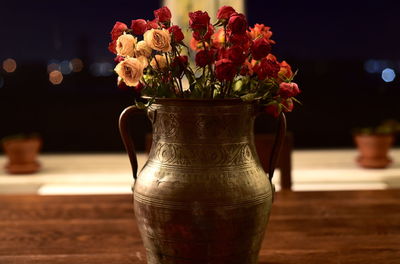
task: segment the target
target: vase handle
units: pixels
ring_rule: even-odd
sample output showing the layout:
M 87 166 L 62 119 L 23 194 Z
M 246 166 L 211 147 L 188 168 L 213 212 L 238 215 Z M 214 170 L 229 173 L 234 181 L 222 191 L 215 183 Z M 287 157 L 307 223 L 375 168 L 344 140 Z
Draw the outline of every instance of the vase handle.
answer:
M 132 105 L 124 109 L 119 118 L 119 131 L 126 150 L 128 154 L 132 169 L 133 177 L 136 182 L 137 176 L 138 164 L 133 139 L 131 135 L 130 136 L 129 121 L 130 117 L 134 114 L 141 112 L 136 106 Z
M 283 143 L 285 139 L 286 133 L 286 120 L 285 113 L 281 112 L 278 118 L 278 126 L 275 138 L 270 157 L 269 166 L 269 170 L 268 174 L 269 176 L 269 180 L 272 182 L 273 175 L 276 167 L 279 156 L 282 146 Z

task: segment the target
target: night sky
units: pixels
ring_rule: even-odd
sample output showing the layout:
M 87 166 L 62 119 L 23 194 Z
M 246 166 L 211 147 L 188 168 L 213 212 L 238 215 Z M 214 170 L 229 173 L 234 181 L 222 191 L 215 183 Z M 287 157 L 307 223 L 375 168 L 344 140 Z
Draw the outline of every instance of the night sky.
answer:
M 94 62 L 112 62 L 113 56 L 107 49 L 110 31 L 116 20 L 130 24 L 130 20 L 139 18 L 153 19 L 153 11 L 161 6 L 160 1 L 81 1 L 77 0 L 63 1 L 36 1 L 2 1 L 0 8 L 0 61 L 13 57 L 17 62 L 17 70 L 10 75 L 0 70 L 0 120 L 2 127 L 0 137 L 13 133 L 30 130 L 41 133 L 45 139 L 45 149 L 50 151 L 123 150 L 115 123 L 121 110 L 133 101 L 130 92 L 118 91 L 115 84 L 116 76 L 94 77 L 87 68 Z M 294 113 L 289 114 L 289 129 L 295 133 L 295 145 L 299 147 L 351 147 L 351 129 L 356 126 L 373 125 L 386 118 L 400 118 L 398 99 L 400 95 L 400 1 L 260 1 L 248 0 L 247 5 L 248 24 L 263 23 L 271 27 L 276 44 L 272 50 L 279 60 L 287 60 L 299 73 L 296 79 L 303 91 L 300 98 L 304 106 L 297 106 Z M 61 84 L 56 86 L 49 83 L 46 67 L 50 60 L 69 60 L 76 57 L 83 58 L 85 65 L 84 71 L 66 76 Z M 385 83 L 380 74 L 384 67 L 391 67 L 398 75 L 393 82 Z M 364 68 L 365 63 L 371 59 L 376 61 L 376 73 L 367 73 Z M 328 141 L 323 135 L 329 135 Z

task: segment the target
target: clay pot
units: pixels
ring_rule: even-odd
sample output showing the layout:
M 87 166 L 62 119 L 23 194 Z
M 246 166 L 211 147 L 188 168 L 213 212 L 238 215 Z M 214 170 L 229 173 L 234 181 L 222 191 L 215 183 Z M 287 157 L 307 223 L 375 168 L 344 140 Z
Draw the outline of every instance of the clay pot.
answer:
M 129 127 L 134 128 L 134 120 L 131 116 L 138 110 L 133 106 L 125 109 L 120 118 L 120 131 L 131 161 L 135 182 L 133 187 L 134 207 L 137 222 L 146 251 L 148 264 L 176 264 L 180 263 L 201 264 L 256 264 L 260 248 L 271 210 L 274 192 L 271 181 L 277 157 L 286 129 L 283 113 L 280 119 L 280 129 L 276 140 L 271 149 L 273 149 L 268 174 L 263 169 L 258 157 L 254 143 L 253 124 L 259 109 L 256 103 L 243 102 L 239 100 L 208 100 L 158 99 L 148 108 L 147 112 L 153 127 L 152 145 L 147 163 L 137 177 L 137 161 Z
M 367 168 L 385 168 L 393 161 L 388 157 L 388 153 L 392 145 L 395 137 L 391 134 L 358 134 L 354 136 L 354 140 L 356 144 L 360 154 L 357 158 L 357 163 L 361 166 Z
M 41 138 L 32 137 L 34 138 L 18 138 L 5 140 L 2 145 L 5 152 L 8 158 L 8 162 L 5 166 L 5 170 L 9 173 L 14 174 L 24 174 L 35 173 L 40 169 L 40 165 L 37 159 L 38 154 L 42 144 Z

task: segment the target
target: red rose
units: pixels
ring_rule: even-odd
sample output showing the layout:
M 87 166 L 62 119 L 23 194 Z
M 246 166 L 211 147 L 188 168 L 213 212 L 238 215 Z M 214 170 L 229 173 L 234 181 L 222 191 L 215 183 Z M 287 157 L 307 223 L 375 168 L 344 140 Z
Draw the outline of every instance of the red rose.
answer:
M 229 35 L 228 36 L 228 41 L 234 45 L 238 45 L 244 47 L 242 48 L 247 49 L 249 46 L 249 42 L 250 40 L 248 35 L 246 34 L 231 34 Z
M 263 58 L 257 65 L 255 65 L 253 69 L 254 71 L 257 75 L 259 80 L 263 80 L 267 78 L 277 78 L 279 70 L 280 70 L 280 66 L 278 62 L 271 60 L 267 58 Z
M 207 29 L 209 24 L 210 24 L 210 18 L 207 12 L 197 11 L 195 12 L 190 12 L 189 15 L 189 25 L 191 29 L 196 30 L 201 30 L 201 29 L 205 30 Z
M 288 98 L 293 97 L 297 95 L 301 92 L 296 83 L 290 82 L 292 83 L 282 82 L 281 84 L 280 82 L 278 94 L 282 97 L 284 98 Z
M 131 24 L 131 28 L 134 34 L 137 35 L 142 35 L 148 30 L 148 26 L 146 21 L 143 19 L 138 19 L 136 20 L 132 20 Z
M 253 67 L 251 63 L 247 61 L 245 61 L 241 68 L 240 73 L 240 75 L 245 76 L 251 76 L 253 73 Z
M 291 67 L 286 61 L 282 61 L 280 64 L 280 68 L 279 75 L 283 76 L 283 80 L 285 78 L 291 79 L 289 78 L 292 78 L 293 73 L 291 69 Z
M 116 54 L 117 54 L 116 47 L 116 40 L 113 40 L 113 41 L 109 43 L 108 50 L 113 53 Z
M 127 25 L 121 22 L 116 22 L 111 32 L 112 41 L 113 40 L 117 40 L 118 38 L 118 37 L 122 35 L 124 31 L 128 29 Z
M 172 35 L 173 39 L 176 43 L 177 43 L 181 42 L 184 38 L 184 36 L 180 27 L 176 25 L 169 27 L 168 30 Z
M 188 57 L 186 56 L 176 56 L 171 64 L 172 72 L 173 76 L 179 77 L 179 75 L 180 77 L 186 68 L 187 68 L 188 64 Z
M 248 28 L 246 17 L 242 14 L 233 14 L 229 19 L 228 26 L 227 24 L 227 29 L 230 33 L 235 34 L 246 34 L 247 26 Z
M 236 13 L 236 11 L 230 6 L 224 6 L 220 7 L 217 13 L 217 19 L 220 20 L 228 20 L 232 14 Z
M 159 22 L 163 23 L 166 22 L 170 22 L 172 16 L 170 11 L 168 7 L 165 6 L 161 8 L 154 11 L 154 15 L 156 19 L 157 18 Z
M 268 114 L 276 118 L 279 116 L 280 112 L 279 106 L 277 102 L 270 104 L 266 106 L 265 111 Z
M 196 65 L 200 67 L 204 67 L 208 65 L 213 63 L 215 60 L 215 55 L 213 51 L 211 50 L 201 50 L 196 54 L 195 59 Z
M 220 81 L 225 80 L 229 81 L 233 79 L 236 74 L 237 70 L 235 65 L 231 60 L 227 59 L 222 59 L 215 62 L 215 70 L 216 76 Z
M 147 28 L 148 30 L 153 29 L 157 29 L 159 27 L 158 23 L 158 19 L 156 18 L 151 21 L 147 21 Z
M 246 58 L 244 51 L 240 46 L 233 46 L 227 49 L 223 48 L 222 48 L 219 50 L 218 55 L 218 59 L 228 59 L 232 61 L 236 66 L 239 66 L 243 64 Z
M 251 51 L 253 59 L 258 60 L 262 59 L 263 58 L 268 55 L 271 51 L 271 46 L 269 42 L 264 38 L 259 38 L 255 40 L 254 40 L 251 47 Z
M 193 32 L 193 38 L 198 41 L 209 41 L 214 33 L 214 27 L 210 24 L 209 23 L 207 30 L 208 31 L 202 30 L 197 30 Z

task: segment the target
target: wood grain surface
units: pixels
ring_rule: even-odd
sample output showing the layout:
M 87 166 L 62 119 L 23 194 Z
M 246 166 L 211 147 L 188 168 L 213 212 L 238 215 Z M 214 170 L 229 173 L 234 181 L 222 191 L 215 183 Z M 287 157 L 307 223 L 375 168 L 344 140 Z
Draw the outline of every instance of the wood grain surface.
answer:
M 278 192 L 260 255 L 260 264 L 331 264 L 355 263 L 400 264 L 400 190 L 380 191 L 314 192 Z M 0 264 L 31 264 L 35 263 L 48 264 L 129 264 L 146 264 L 144 249 L 135 223 L 131 195 L 80 196 L 30 196 L 2 195 L 0 199 Z

